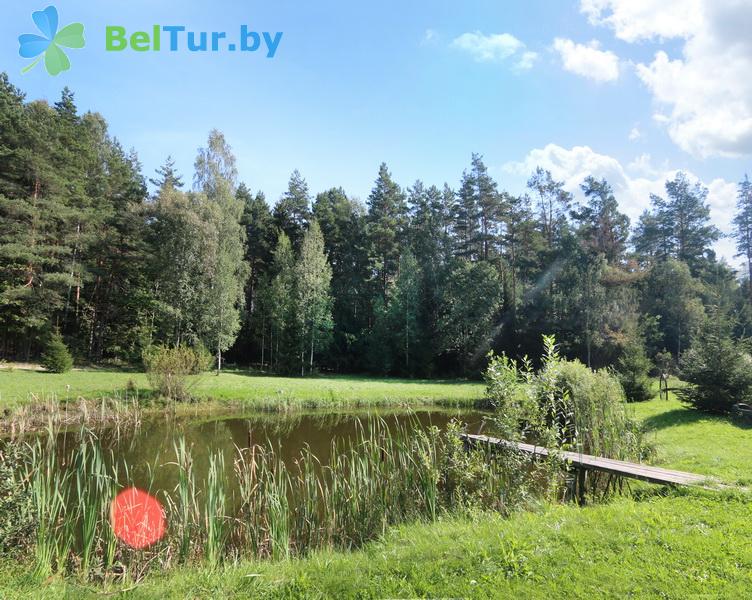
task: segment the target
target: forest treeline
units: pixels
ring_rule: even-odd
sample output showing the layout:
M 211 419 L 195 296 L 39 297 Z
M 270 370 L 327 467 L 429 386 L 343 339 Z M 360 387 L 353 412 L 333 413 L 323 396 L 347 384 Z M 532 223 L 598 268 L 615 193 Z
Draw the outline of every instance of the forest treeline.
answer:
M 0 82 L 0 356 L 7 359 L 37 359 L 52 334 L 58 331 L 79 361 L 138 363 L 144 350 L 156 344 L 204 346 L 219 359 L 285 373 L 307 373 L 318 370 L 436 376 L 478 373 L 490 349 L 513 356 L 540 355 L 543 334 L 555 334 L 563 353 L 595 367 L 616 364 L 627 355 L 665 362 L 686 352 L 710 314 L 727 318 L 738 338 L 752 326 L 752 185 L 746 177 L 740 184 L 734 236 L 748 268 L 739 276 L 713 253 L 712 244 L 722 235 L 710 222 L 706 189 L 681 174 L 666 183 L 664 195 L 651 197 L 651 206 L 632 227 L 607 180 L 585 179 L 580 203 L 544 169 L 533 172 L 524 195 L 510 195 L 490 176 L 481 156 L 475 154 L 456 184 L 438 187 L 417 181 L 405 189 L 395 182 L 385 164 L 380 165 L 370 196 L 362 203 L 338 187 L 313 195 L 301 173 L 293 172 L 285 194 L 271 207 L 263 193 L 239 182 L 235 159 L 222 133 L 213 131 L 196 158 L 193 179 L 187 182 L 169 158 L 151 179 L 152 194 L 135 152 L 124 151 L 99 113 L 80 114 L 68 89 L 55 104 L 27 100 L 3 73 Z

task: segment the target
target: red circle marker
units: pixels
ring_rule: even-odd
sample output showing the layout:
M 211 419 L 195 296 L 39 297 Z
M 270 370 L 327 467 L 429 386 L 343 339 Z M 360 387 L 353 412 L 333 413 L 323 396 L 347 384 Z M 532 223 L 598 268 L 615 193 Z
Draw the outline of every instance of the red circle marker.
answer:
M 149 546 L 162 538 L 166 530 L 165 513 L 159 501 L 147 493 L 136 488 L 127 488 L 117 495 L 111 505 L 111 523 L 116 536 L 131 547 L 139 549 Z

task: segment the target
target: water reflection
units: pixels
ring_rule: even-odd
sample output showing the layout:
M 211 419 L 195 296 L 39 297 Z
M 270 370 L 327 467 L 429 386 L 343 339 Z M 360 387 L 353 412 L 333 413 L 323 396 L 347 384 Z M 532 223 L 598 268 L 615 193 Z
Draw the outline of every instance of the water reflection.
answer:
M 145 420 L 134 431 L 102 430 L 97 435 L 109 463 L 114 461 L 124 480 L 120 485 L 134 485 L 158 495 L 172 492 L 177 485 L 178 471 L 175 463 L 175 442 L 183 436 L 193 458 L 193 468 L 197 484 L 201 487 L 206 479 L 210 454 L 220 451 L 224 454 L 226 487 L 232 498 L 238 483 L 232 472 L 237 450 L 255 445 L 273 447 L 277 456 L 281 457 L 288 466 L 292 466 L 304 447 L 308 446 L 324 465 L 329 463 L 333 438 L 345 444 L 354 439 L 359 427 L 367 427 L 375 419 L 382 419 L 391 431 L 435 426 L 443 430 L 452 418 L 466 424 L 468 433 L 480 433 L 489 414 L 477 411 L 447 410 L 421 410 L 406 412 L 301 413 L 286 414 L 256 413 L 242 416 L 169 418 Z M 59 434 L 58 451 L 62 464 L 79 441 L 78 432 L 69 431 Z

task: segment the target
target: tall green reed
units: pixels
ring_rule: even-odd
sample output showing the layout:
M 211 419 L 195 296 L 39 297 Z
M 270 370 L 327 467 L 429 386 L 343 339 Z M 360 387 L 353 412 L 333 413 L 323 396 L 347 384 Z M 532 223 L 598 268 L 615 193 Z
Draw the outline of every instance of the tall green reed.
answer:
M 322 548 L 352 549 L 384 533 L 392 525 L 413 520 L 434 521 L 445 513 L 480 509 L 510 512 L 528 497 L 530 478 L 517 472 L 521 463 L 484 449 L 466 449 L 459 438 L 460 424 L 452 423 L 445 432 L 434 427 L 422 428 L 418 422 L 390 423 L 381 418 L 358 424 L 353 437 L 332 439 L 328 461 L 324 464 L 306 445 L 294 460 L 285 460 L 281 447 L 270 444 L 236 450 L 231 469 L 226 468 L 227 457 L 220 452 L 210 453 L 205 478 L 197 480 L 191 449 L 182 437 L 174 441 L 175 460 L 159 467 L 176 469 L 176 484 L 173 490 L 162 490 L 168 522 L 167 536 L 151 549 L 132 551 L 115 538 L 109 520 L 109 506 L 117 490 L 130 483 L 130 469 L 102 451 L 98 438 L 83 430 L 72 447 L 61 454 L 53 431 L 33 445 L 29 467 L 29 477 L 38 523 L 35 550 L 39 574 L 76 572 L 84 579 L 115 574 L 122 567 L 136 579 L 152 564 L 167 567 L 174 563 L 200 562 L 214 566 L 229 558 L 289 558 Z M 523 467 L 535 475 L 535 464 Z
M 226 494 L 224 482 L 224 474 L 225 468 L 224 455 L 220 452 L 210 454 L 208 474 L 205 484 L 206 499 L 204 523 L 206 534 L 206 560 L 213 565 L 219 563 L 222 559 L 228 534 L 226 507 Z

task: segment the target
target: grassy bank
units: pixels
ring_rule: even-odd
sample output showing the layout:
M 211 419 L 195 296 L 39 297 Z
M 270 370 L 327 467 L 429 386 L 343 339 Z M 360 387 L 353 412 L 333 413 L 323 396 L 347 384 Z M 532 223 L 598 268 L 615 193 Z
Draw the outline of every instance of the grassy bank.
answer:
M 123 595 L 129 598 L 382 598 L 386 597 L 551 598 L 633 597 L 638 598 L 742 598 L 752 587 L 752 522 L 748 497 L 709 495 L 700 492 L 687 495 L 655 496 L 637 502 L 624 499 L 585 509 L 568 506 L 550 507 L 538 513 L 521 513 L 510 519 L 485 515 L 476 520 L 456 519 L 432 525 L 411 525 L 392 530 L 386 539 L 353 553 L 320 552 L 305 560 L 270 563 L 247 563 L 220 570 L 187 569 L 152 577 Z M 103 592 L 70 582 L 49 581 L 39 587 L 13 567 L 5 568 L 3 598 L 97 597 Z
M 392 379 L 357 376 L 324 376 L 309 378 L 294 378 L 257 375 L 242 371 L 227 371 L 219 375 L 209 374 L 200 377 L 192 391 L 199 399 L 225 405 L 241 403 L 247 408 L 296 407 L 314 407 L 373 406 L 393 404 L 433 404 L 470 405 L 483 397 L 484 387 L 479 382 Z M 70 401 L 82 397 L 88 400 L 96 400 L 102 397 L 122 397 L 136 389 L 141 396 L 148 396 L 148 383 L 144 373 L 97 369 L 77 370 L 61 375 L 26 369 L 0 370 L 0 408 L 16 408 L 37 398 L 43 400 L 53 397 L 60 401 Z
M 646 402 L 630 405 L 630 411 L 648 428 L 647 440 L 657 448 L 657 456 L 653 462 L 658 465 L 716 477 L 730 484 L 746 486 L 752 485 L 752 428 L 739 425 L 727 417 L 711 415 L 689 409 L 672 395 L 668 401 L 656 399 Z
M 550 598 L 632 597 L 637 598 L 742 598 L 752 589 L 752 494 L 743 490 L 734 492 L 670 491 L 653 486 L 639 487 L 635 498 L 617 498 L 606 504 L 582 508 L 572 505 L 541 505 L 537 511 L 517 513 L 510 518 L 484 514 L 474 519 L 452 518 L 433 524 L 411 524 L 392 529 L 383 539 L 355 552 L 320 551 L 305 559 L 268 562 L 242 562 L 219 569 L 189 568 L 151 575 L 142 583 L 128 588 L 121 598 L 381 598 L 385 597 Z M 696 413 L 672 398 L 667 401 L 655 400 L 631 406 L 632 413 L 645 424 L 657 451 L 655 463 L 719 477 L 730 484 L 748 484 L 752 478 L 752 429 L 739 427 L 727 419 Z M 99 589 L 68 579 L 34 580 L 25 566 L 7 564 L 0 568 L 0 598 L 99 597 L 118 588 Z

